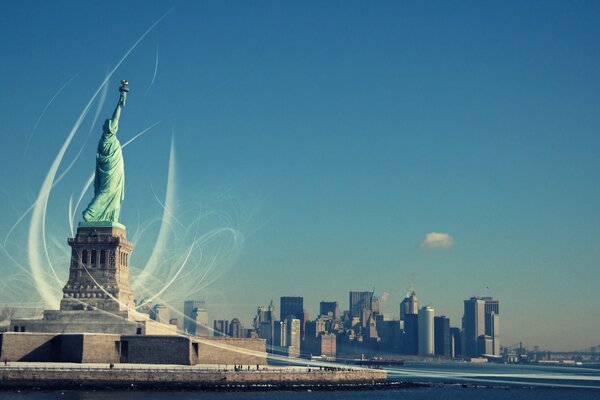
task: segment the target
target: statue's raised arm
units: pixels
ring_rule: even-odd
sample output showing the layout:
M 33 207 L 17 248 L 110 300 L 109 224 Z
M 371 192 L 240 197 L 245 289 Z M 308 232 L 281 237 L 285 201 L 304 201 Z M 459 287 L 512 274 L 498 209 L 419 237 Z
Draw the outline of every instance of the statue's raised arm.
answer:
M 115 109 L 113 115 L 112 120 L 118 127 L 118 122 L 120 118 L 121 112 L 122 107 L 125 106 L 128 90 L 129 92 L 128 85 L 128 81 L 124 80 L 121 81 L 121 87 L 119 88 L 120 94 L 121 92 L 120 97 L 117 105 Z
M 125 104 L 128 91 L 128 82 L 124 80 L 121 83 L 119 100 L 111 119 L 106 119 L 103 129 L 103 133 L 99 142 L 96 157 L 96 164 L 94 190 L 94 197 L 83 213 L 83 220 L 88 224 L 96 222 L 105 222 L 118 223 L 121 205 L 124 195 L 124 165 L 121 145 L 116 136 L 122 109 Z

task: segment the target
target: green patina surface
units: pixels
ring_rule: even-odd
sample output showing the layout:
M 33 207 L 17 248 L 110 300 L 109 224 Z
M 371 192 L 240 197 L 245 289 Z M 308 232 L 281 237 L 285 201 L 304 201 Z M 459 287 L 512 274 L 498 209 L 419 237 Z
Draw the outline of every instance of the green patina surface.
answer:
M 111 119 L 105 121 L 102 135 L 99 142 L 96 157 L 96 163 L 94 187 L 94 197 L 87 207 L 83 212 L 83 226 L 99 226 L 98 223 L 118 223 L 120 214 L 121 204 L 124 198 L 124 186 L 125 182 L 124 165 L 121 145 L 116 136 L 122 107 L 126 104 L 127 91 L 125 83 L 122 88 L 119 100 Z

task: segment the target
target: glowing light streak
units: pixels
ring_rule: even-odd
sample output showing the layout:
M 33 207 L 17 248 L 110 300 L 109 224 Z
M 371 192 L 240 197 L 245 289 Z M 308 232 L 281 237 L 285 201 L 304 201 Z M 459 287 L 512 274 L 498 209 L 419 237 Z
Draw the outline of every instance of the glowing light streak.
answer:
M 75 77 L 76 76 L 72 76 L 67 82 L 63 84 L 60 88 L 54 95 L 43 109 L 36 122 L 27 140 L 26 145 L 24 150 L 24 154 L 26 154 L 30 145 L 31 140 L 41 120 L 50 106 L 58 95 L 62 92 Z
M 161 254 L 163 252 L 169 237 L 168 227 L 171 223 L 172 217 L 172 213 L 171 209 L 173 206 L 175 191 L 175 160 L 174 139 L 172 139 L 170 154 L 168 174 L 167 185 L 164 204 L 162 221 L 159 229 L 159 233 L 151 254 L 145 266 L 140 274 L 134 284 L 134 289 L 144 289 L 149 276 L 153 275 L 158 265 Z
M 104 86 L 129 55 L 139 44 L 168 13 L 166 13 L 147 29 L 111 70 L 87 103 L 54 160 L 43 183 L 33 209 L 28 238 L 28 256 L 32 271 L 35 284 L 45 304 L 50 306 L 56 304 L 56 296 L 49 290 L 45 286 L 42 278 L 43 264 L 40 254 L 39 244 L 42 243 L 44 255 L 48 254 L 46 246 L 45 233 L 45 223 L 48 199 L 59 166 L 69 145 L 79 128 L 84 119 L 87 115 L 93 102 Z M 51 264 L 49 264 L 50 269 L 57 280 L 59 280 Z

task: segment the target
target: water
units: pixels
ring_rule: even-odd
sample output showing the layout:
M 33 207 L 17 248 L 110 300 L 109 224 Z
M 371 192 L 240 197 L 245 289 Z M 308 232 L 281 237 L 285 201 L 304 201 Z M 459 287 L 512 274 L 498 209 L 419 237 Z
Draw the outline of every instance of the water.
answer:
M 431 386 L 414 388 L 377 390 L 325 391 L 321 392 L 308 390 L 259 392 L 201 392 L 135 391 L 102 391 L 98 392 L 86 391 L 0 391 L 0 400 L 48 400 L 52 399 L 73 400 L 160 400 L 166 399 L 183 400 L 227 400 L 286 399 L 309 400 L 363 399 L 374 400 L 408 399 L 413 400 L 425 399 L 432 400 L 491 400 L 500 399 L 523 400 L 573 399 L 600 399 L 600 368 L 482 364 L 452 363 L 429 364 L 425 363 L 408 363 L 404 366 L 389 370 L 391 380 L 397 380 L 415 382 L 430 382 Z

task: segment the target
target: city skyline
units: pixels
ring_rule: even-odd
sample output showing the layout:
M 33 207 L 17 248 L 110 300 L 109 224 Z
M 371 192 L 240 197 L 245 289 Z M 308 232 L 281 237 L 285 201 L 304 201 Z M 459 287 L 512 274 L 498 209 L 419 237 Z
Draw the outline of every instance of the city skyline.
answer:
M 7 3 L 0 24 L 0 47 L 8 56 L 0 66 L 2 137 L 0 156 L 8 167 L 0 169 L 0 303 L 34 308 L 43 302 L 28 274 L 34 248 L 44 269 L 54 268 L 58 279 L 48 279 L 53 297 L 59 294 L 68 274 L 70 219 L 80 217 L 83 206 L 71 211 L 93 169 L 92 158 L 103 116 L 112 106 L 110 97 L 123 77 L 129 80 L 131 90 L 119 133 L 122 143 L 135 139 L 124 150 L 128 177 L 121 218 L 136 246 L 130 257 L 132 284 L 141 298 L 158 294 L 177 309 L 190 297 L 205 300 L 209 315 L 219 319 L 251 316 L 257 306 L 284 296 L 301 296 L 313 319 L 321 301 L 346 301 L 349 290 L 375 290 L 383 313 L 395 316 L 406 291 L 415 288 L 420 307 L 429 305 L 459 327 L 465 299 L 487 295 L 502 301 L 502 344 L 525 343 L 558 350 L 578 350 L 599 343 L 600 321 L 597 317 L 600 246 L 600 190 L 599 128 L 600 56 L 598 49 L 600 6 L 597 2 L 526 4 L 469 4 L 438 2 L 428 5 L 394 2 L 367 5 L 357 2 L 290 4 L 201 3 L 185 2 L 73 4 L 61 2 Z M 82 111 L 96 90 L 100 89 L 59 166 L 38 233 L 43 231 L 49 257 L 31 235 L 32 211 L 51 166 Z M 195 270 L 161 292 L 160 282 L 170 282 L 189 249 Z M 156 259 L 154 279 L 136 279 Z M 100 83 L 123 56 L 123 62 L 105 86 Z M 106 7 L 122 10 L 106 19 Z M 104 86 L 109 94 L 104 105 Z

